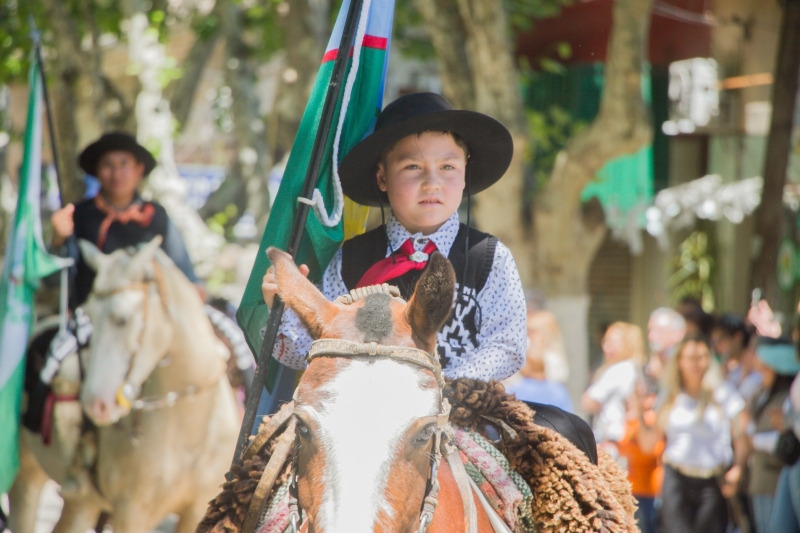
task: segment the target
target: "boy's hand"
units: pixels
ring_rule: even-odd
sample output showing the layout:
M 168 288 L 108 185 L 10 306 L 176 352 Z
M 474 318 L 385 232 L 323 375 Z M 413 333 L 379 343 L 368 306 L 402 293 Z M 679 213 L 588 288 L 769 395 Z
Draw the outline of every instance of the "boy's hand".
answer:
M 275 275 L 274 266 L 270 266 L 262 279 L 262 293 L 265 301 L 268 307 L 271 308 L 274 302 L 274 298 L 278 291 L 278 287 L 277 280 Z M 303 276 L 307 277 L 309 273 L 309 268 L 304 264 L 299 266 L 299 271 Z
M 75 208 L 74 204 L 70 203 L 52 214 L 51 218 L 51 222 L 54 229 L 54 234 L 52 240 L 53 246 L 58 247 L 62 246 L 69 236 L 70 237 L 74 231 L 74 224 L 73 215 Z

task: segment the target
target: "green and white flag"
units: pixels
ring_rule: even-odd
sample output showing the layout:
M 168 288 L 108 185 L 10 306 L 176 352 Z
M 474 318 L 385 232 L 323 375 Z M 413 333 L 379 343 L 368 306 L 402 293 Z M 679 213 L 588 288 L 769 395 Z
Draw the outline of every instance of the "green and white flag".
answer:
M 3 271 L 0 280 L 0 493 L 7 492 L 13 482 L 19 465 L 18 446 L 21 402 L 27 343 L 34 318 L 34 298 L 40 279 L 70 265 L 72 259 L 64 259 L 48 254 L 42 241 L 40 213 L 41 183 L 42 121 L 42 89 L 40 72 L 37 63 L 33 62 L 29 75 L 29 86 L 30 90 L 22 169 L 19 178 L 19 195 L 13 224 L 6 243 Z
M 323 162 L 313 199 L 313 210 L 308 215 L 305 234 L 298 252 L 297 263 L 309 265 L 311 281 L 318 281 L 343 240 L 364 231 L 368 208 L 356 204 L 343 196 L 338 177 L 338 164 L 354 146 L 372 131 L 382 106 L 394 10 L 394 0 L 364 0 L 346 73 L 344 88 L 337 104 L 332 128 L 326 143 Z M 351 0 L 344 0 L 342 4 L 288 160 L 285 172 L 271 212 L 257 256 L 236 317 L 253 352 L 258 354 L 261 343 L 260 331 L 267 322 L 269 310 L 264 302 L 261 290 L 261 280 L 270 263 L 265 253 L 266 247 L 273 246 L 286 250 L 316 135 L 319 125 L 327 92 Z

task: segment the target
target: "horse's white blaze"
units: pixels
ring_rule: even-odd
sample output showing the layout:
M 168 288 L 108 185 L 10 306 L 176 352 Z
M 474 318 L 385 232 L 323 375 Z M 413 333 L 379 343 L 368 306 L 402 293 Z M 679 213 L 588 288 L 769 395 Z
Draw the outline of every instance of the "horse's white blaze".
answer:
M 399 440 L 412 422 L 419 418 L 437 414 L 439 410 L 437 389 L 423 389 L 423 373 L 409 366 L 388 359 L 371 362 L 354 360 L 322 389 L 331 394 L 331 399 L 317 415 L 322 443 L 326 453 L 324 480 L 324 494 L 318 517 L 320 528 L 326 533 L 365 533 L 373 531 L 375 520 L 381 509 L 391 517 L 392 512 L 385 499 L 385 491 L 389 472 Z
M 140 291 L 123 291 L 105 299 L 91 301 L 87 308 L 94 330 L 92 337 L 93 357 L 88 366 L 81 394 L 84 399 L 92 399 L 96 398 L 111 402 L 115 401 L 116 390 L 121 386 L 130 365 L 133 353 L 139 348 L 138 344 L 144 325 L 144 317 L 142 309 L 144 302 L 144 294 Z M 125 320 L 125 327 L 116 326 L 112 322 Z

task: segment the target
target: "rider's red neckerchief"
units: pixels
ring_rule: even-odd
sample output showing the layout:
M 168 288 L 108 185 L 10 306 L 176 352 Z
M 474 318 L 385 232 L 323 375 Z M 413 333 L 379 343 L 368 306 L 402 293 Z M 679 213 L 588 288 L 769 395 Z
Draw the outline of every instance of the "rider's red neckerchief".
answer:
M 413 239 L 408 238 L 394 254 L 378 262 L 368 269 L 357 284 L 356 288 L 364 287 L 374 285 L 378 285 L 401 276 L 406 273 L 412 270 L 421 270 L 426 266 L 429 255 L 436 250 L 436 246 L 432 241 L 428 241 L 422 252 L 416 252 L 413 245 Z
M 97 248 L 102 249 L 105 243 L 110 226 L 114 221 L 124 224 L 134 222 L 143 227 L 149 226 L 155 213 L 155 209 L 153 205 L 145 202 L 135 203 L 123 210 L 118 210 L 108 204 L 99 193 L 94 199 L 95 206 L 106 215 L 99 228 L 97 239 Z

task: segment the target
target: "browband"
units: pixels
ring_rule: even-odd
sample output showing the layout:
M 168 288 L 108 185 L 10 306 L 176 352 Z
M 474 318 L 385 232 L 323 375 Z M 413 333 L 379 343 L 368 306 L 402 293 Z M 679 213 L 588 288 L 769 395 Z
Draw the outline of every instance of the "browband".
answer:
M 306 358 L 308 362 L 319 356 L 362 357 L 378 356 L 387 357 L 398 361 L 411 363 L 431 371 L 435 375 L 440 388 L 444 386 L 444 382 L 440 365 L 437 354 L 432 355 L 422 349 L 390 345 L 381 345 L 375 342 L 367 343 L 362 343 L 339 339 L 318 339 L 313 342 Z

